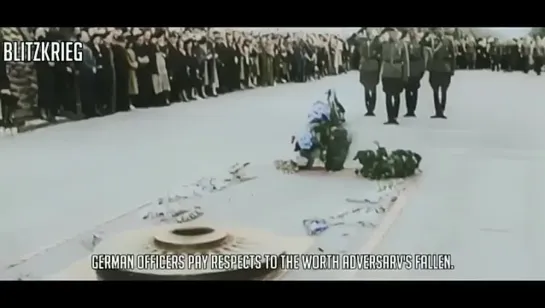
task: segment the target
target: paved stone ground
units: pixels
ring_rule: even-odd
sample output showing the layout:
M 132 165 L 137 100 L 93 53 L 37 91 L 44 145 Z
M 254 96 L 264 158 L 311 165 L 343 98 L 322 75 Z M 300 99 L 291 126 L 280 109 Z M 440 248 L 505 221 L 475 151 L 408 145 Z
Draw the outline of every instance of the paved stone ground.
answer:
M 389 148 L 410 148 L 423 154 L 425 172 L 392 228 L 374 252 L 391 253 L 451 253 L 457 269 L 451 272 L 360 272 L 343 275 L 358 279 L 544 278 L 545 271 L 539 262 L 545 255 L 544 244 L 540 244 L 538 235 L 543 233 L 545 214 L 541 207 L 545 150 L 542 119 L 545 110 L 542 100 L 542 78 L 532 75 L 461 71 L 455 76 L 450 93 L 446 121 L 429 119 L 433 109 L 429 85 L 423 81 L 418 119 L 402 120 L 400 127 L 384 127 L 383 95 L 379 95 L 378 118 L 363 118 L 363 92 L 356 73 L 328 78 L 314 83 L 282 85 L 272 88 L 240 92 L 204 101 L 114 115 L 109 117 L 54 126 L 0 140 L 0 193 L 4 199 L 0 208 L 0 264 L 11 264 L 20 257 L 97 227 L 116 216 L 132 211 L 141 204 L 173 192 L 179 187 L 206 175 L 215 174 L 235 162 L 251 161 L 260 179 L 211 198 L 202 199 L 211 209 L 204 214 L 211 219 L 229 219 L 234 223 L 267 228 L 283 234 L 301 234 L 300 220 L 308 216 L 335 213 L 346 208 L 337 200 L 374 192 L 375 184 L 349 179 L 304 179 L 284 176 L 271 171 L 273 159 L 291 156 L 290 136 L 301 128 L 310 104 L 332 86 L 348 110 L 348 122 L 354 132 L 354 150 L 374 147 L 371 142 L 376 139 Z M 370 234 L 337 229 L 321 236 L 317 244 L 330 251 L 358 252 Z M 340 242 L 341 233 L 354 234 Z M 336 185 L 335 190 L 325 190 L 331 185 Z

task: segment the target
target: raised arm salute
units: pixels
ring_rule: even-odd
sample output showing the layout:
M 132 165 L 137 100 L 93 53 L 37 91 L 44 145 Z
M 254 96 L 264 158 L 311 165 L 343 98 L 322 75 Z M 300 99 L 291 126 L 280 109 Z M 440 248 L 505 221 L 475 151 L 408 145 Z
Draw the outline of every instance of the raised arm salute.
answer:
M 397 119 L 399 113 L 400 101 L 400 96 L 403 89 L 408 80 L 410 67 L 409 57 L 406 44 L 400 40 L 400 33 L 396 30 L 392 28 L 387 28 L 383 31 L 383 35 L 387 35 L 382 45 L 382 78 L 383 90 L 386 95 L 386 107 L 388 120 L 383 124 L 388 125 L 392 124 L 396 125 L 398 124 Z
M 428 37 L 427 44 L 430 49 L 430 58 L 428 62 L 428 69 L 430 73 L 429 81 L 433 91 L 433 95 L 435 110 L 435 115 L 431 116 L 431 118 L 441 118 L 446 119 L 445 112 L 447 97 L 447 92 L 451 82 L 451 78 L 454 74 L 456 66 L 456 58 L 454 45 L 452 39 L 445 37 L 442 28 L 434 28 L 434 34 Z
M 360 83 L 364 86 L 366 110 L 367 110 L 366 116 L 375 116 L 374 111 L 376 104 L 376 88 L 379 82 L 380 68 L 381 44 L 378 39 L 377 33 L 370 31 L 364 30 L 362 37 L 358 38 L 358 44 L 360 59 L 359 65 L 360 77 Z

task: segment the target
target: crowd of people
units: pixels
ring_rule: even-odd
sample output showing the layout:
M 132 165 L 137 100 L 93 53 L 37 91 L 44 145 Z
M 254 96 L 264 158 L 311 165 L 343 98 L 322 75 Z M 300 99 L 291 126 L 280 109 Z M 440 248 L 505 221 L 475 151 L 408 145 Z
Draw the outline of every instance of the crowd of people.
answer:
M 286 82 L 306 82 L 360 68 L 360 82 L 364 85 L 367 116 L 373 116 L 376 103 L 376 88 L 381 82 L 385 93 L 388 118 L 387 124 L 397 124 L 401 95 L 404 90 L 408 117 L 415 117 L 421 80 L 425 71 L 429 73 L 436 113 L 433 118 L 445 118 L 447 92 L 451 78 L 456 69 L 484 69 L 528 72 L 532 69 L 539 75 L 544 64 L 545 42 L 538 37 L 516 39 L 505 41 L 489 37 L 476 39 L 470 35 L 430 28 L 382 28 L 363 28 L 348 39 L 330 34 L 289 33 L 257 33 L 215 28 L 34 28 L 34 39 L 48 41 L 78 40 L 84 43 L 84 62 L 38 62 L 34 64 L 37 75 L 39 117 L 55 123 L 59 114 L 76 118 L 93 118 L 138 108 L 170 105 L 176 102 L 189 102 L 256 87 L 267 87 Z M 10 91 L 5 62 L 0 62 L 0 99 L 2 103 L 2 127 L 12 127 L 17 98 Z
M 34 28 L 35 39 L 49 41 L 78 40 L 84 43 L 83 61 L 77 63 L 61 62 L 36 62 L 35 67 L 37 73 L 38 95 L 37 104 L 44 119 L 54 122 L 59 114 L 78 114 L 85 118 L 99 117 L 136 108 L 166 106 L 176 102 L 189 102 L 245 89 L 274 86 L 279 83 L 296 82 L 305 82 L 346 72 L 350 69 L 350 50 L 346 41 L 336 35 L 299 33 L 257 33 L 205 28 Z M 4 125 L 9 127 L 11 118 L 7 109 L 4 118 Z

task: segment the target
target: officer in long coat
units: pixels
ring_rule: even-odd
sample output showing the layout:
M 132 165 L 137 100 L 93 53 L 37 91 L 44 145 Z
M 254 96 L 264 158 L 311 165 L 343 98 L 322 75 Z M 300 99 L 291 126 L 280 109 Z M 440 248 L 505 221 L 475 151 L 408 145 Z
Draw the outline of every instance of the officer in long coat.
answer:
M 400 40 L 400 33 L 392 28 L 385 28 L 383 33 L 387 35 L 387 40 L 382 43 L 382 53 L 381 57 L 382 61 L 382 80 L 383 90 L 386 96 L 386 105 L 388 120 L 384 123 L 385 125 L 398 124 L 397 120 L 400 104 L 400 96 L 405 84 L 408 80 L 410 67 L 409 56 L 407 46 L 404 42 Z
M 420 42 L 421 38 L 414 28 L 407 32 L 407 48 L 409 56 L 410 65 L 409 66 L 409 74 L 408 81 L 405 86 L 405 95 L 407 114 L 406 112 L 405 117 L 416 117 L 415 112 L 417 105 L 418 97 L 418 93 L 420 86 L 420 82 L 425 72 L 427 58 L 429 54 L 426 50 L 426 47 Z
M 428 62 L 429 78 L 430 84 L 432 88 L 435 108 L 435 115 L 431 116 L 433 118 L 441 118 L 446 119 L 445 112 L 447 97 L 447 92 L 451 82 L 451 78 L 454 74 L 456 66 L 456 61 L 455 48 L 452 39 L 446 38 L 441 28 L 437 28 L 433 31 L 435 35 L 428 37 L 430 38 L 427 42 L 430 52 L 430 58 Z
M 489 53 L 490 53 L 491 66 L 491 70 L 494 71 L 499 71 L 501 67 L 501 63 L 503 55 L 503 46 L 500 42 L 498 38 L 495 38 L 493 42 L 490 45 Z
M 533 68 L 535 72 L 537 75 L 541 75 L 542 68 L 544 64 L 545 50 L 545 44 L 544 40 L 538 37 L 535 44 L 532 52 L 533 60 L 534 63 Z
M 377 95 L 376 94 L 376 89 L 379 82 L 380 68 L 381 45 L 376 34 L 371 31 L 364 30 L 362 38 L 358 40 L 358 52 L 360 56 L 359 64 L 360 76 L 360 83 L 364 86 L 366 110 L 367 110 L 366 116 L 375 116 L 374 111 L 376 104 Z

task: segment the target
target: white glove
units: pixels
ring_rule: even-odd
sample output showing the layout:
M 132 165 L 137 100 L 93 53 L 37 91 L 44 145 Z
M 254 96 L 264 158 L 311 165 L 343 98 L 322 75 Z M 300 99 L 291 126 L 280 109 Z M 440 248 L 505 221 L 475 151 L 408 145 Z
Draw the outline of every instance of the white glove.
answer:
M 295 160 L 295 162 L 296 162 L 298 166 L 306 166 L 308 163 L 308 159 L 302 156 L 298 155 Z

